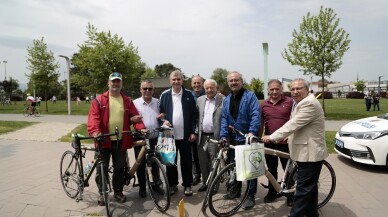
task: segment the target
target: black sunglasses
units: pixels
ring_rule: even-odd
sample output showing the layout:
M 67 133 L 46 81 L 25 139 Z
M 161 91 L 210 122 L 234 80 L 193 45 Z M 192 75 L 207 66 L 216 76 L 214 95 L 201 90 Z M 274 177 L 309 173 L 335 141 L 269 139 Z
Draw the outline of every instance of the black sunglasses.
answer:
M 154 89 L 152 88 L 141 88 L 145 91 L 148 91 L 146 90 L 151 91 Z

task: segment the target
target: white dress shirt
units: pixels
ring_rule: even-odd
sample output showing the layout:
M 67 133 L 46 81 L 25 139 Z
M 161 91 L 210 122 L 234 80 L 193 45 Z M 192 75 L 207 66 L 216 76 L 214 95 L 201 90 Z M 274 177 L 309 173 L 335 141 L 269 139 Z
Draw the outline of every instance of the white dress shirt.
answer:
M 213 130 L 213 114 L 216 102 L 215 97 L 212 99 L 206 98 L 204 111 L 204 115 L 202 125 L 202 132 L 207 133 L 214 133 Z
M 133 101 L 135 106 L 140 114 L 144 117 L 143 118 L 142 120 L 146 128 L 151 130 L 151 134 L 150 135 L 150 139 L 157 138 L 158 134 L 157 132 L 153 131 L 152 130 L 159 127 L 159 122 L 158 124 L 157 116 L 159 115 L 158 106 L 158 99 L 154 98 L 152 98 L 150 103 L 145 102 L 142 96 Z
M 175 139 L 180 140 L 184 139 L 184 121 L 182 103 L 182 97 L 183 89 L 181 89 L 179 93 L 174 93 L 176 92 L 172 91 L 173 107 L 173 117 L 172 124 L 174 129 L 174 133 Z

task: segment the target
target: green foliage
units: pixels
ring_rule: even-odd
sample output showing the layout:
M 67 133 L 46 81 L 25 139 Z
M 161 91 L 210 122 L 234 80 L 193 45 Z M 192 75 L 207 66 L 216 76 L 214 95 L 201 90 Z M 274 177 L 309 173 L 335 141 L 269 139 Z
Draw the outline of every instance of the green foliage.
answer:
M 256 79 L 257 78 L 252 78 L 250 85 L 250 90 L 254 92 L 257 97 L 261 99 L 264 98 L 263 94 L 264 82 L 258 78 Z
M 166 64 L 156 65 L 154 70 L 157 75 L 162 78 L 169 77 L 170 73 L 175 70 L 180 69 L 176 67 L 173 64 L 169 63 L 164 63 Z
M 106 32 L 98 32 L 96 28 L 89 23 L 86 32 L 88 38 L 83 44 L 79 45 L 79 49 L 78 53 L 74 54 L 72 58 L 72 62 L 74 66 L 71 71 L 71 85 L 75 91 L 81 91 L 88 95 L 91 94 L 104 92 L 107 88 L 107 83 L 109 74 L 115 71 L 117 71 L 123 74 L 123 89 L 127 94 L 133 91 L 138 91 L 140 84 L 141 75 L 145 73 L 146 67 L 145 63 L 142 62 L 137 49 L 132 45 L 131 41 L 127 46 L 123 39 L 116 34 L 112 35 L 110 31 Z
M 72 134 L 77 133 L 83 135 L 88 135 L 87 129 L 87 125 L 85 124 L 81 124 L 69 133 L 66 135 L 60 138 L 59 141 L 64 142 L 71 142 L 74 138 L 73 139 Z M 85 140 L 81 142 L 84 143 L 93 143 L 93 140 Z
M 323 8 L 322 5 L 318 16 L 311 15 L 309 11 L 304 17 L 298 31 L 294 30 L 292 34 L 293 40 L 282 53 L 282 57 L 293 65 L 297 65 L 301 67 L 300 71 L 302 71 L 304 75 L 311 75 L 320 76 L 322 81 L 326 77 L 330 77 L 332 73 L 338 70 L 342 64 L 341 60 L 348 49 L 350 44 L 349 35 L 345 30 L 339 27 L 339 22 L 340 20 L 331 8 Z M 324 92 L 324 85 L 322 85 L 322 92 Z M 324 101 L 323 99 L 323 108 L 325 111 Z
M 28 69 L 32 72 L 26 75 L 30 80 L 28 86 L 29 87 L 27 91 L 32 92 L 33 88 L 38 96 L 44 95 L 44 99 L 47 99 L 49 93 L 57 92 L 60 87 L 58 80 L 60 74 L 56 71 L 59 67 L 59 63 L 55 61 L 54 54 L 53 52 L 48 50 L 47 45 L 44 41 L 43 37 L 39 40 L 33 40 L 33 46 L 27 48 L 28 57 L 26 61 L 28 65 L 27 69 Z M 46 112 L 48 112 L 48 107 L 46 102 Z
M 144 74 L 141 75 L 141 80 L 144 80 L 148 78 L 159 78 L 159 76 L 155 71 L 150 68 L 147 67 Z
M 227 82 L 227 78 L 228 72 L 226 69 L 218 68 L 213 71 L 213 76 L 212 74 L 211 79 L 213 79 L 217 82 L 218 86 L 218 91 L 225 95 L 229 92 L 229 87 Z
M 362 92 L 366 87 L 366 81 L 360 80 L 359 80 L 354 83 L 354 84 L 357 90 L 357 91 Z
M 335 137 L 336 131 L 326 131 L 325 134 L 325 138 L 328 151 L 328 153 L 337 153 L 334 151 L 334 147 Z

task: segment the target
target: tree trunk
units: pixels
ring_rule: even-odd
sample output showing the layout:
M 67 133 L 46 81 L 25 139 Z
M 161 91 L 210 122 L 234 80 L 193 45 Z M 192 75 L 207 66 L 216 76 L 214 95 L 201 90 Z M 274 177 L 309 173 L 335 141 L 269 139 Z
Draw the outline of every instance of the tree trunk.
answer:
M 322 81 L 322 93 L 321 91 L 322 95 L 321 94 L 322 98 L 322 106 L 324 114 L 324 117 L 326 117 L 325 107 L 324 98 L 324 88 L 325 86 L 324 73 L 322 73 L 322 79 L 321 77 Z

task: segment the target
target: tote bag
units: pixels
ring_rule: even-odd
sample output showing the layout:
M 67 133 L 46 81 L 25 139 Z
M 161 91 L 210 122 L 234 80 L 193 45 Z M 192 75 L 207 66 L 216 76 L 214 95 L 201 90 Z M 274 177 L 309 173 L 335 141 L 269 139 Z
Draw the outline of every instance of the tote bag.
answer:
M 253 143 L 250 144 L 235 146 L 235 150 L 236 172 L 238 181 L 245 181 L 257 178 L 265 174 L 265 166 L 264 143 Z
M 176 153 L 176 149 L 174 135 L 172 130 L 166 130 L 164 131 L 159 133 L 157 145 L 155 146 L 155 150 L 158 154 L 159 153 L 162 164 L 170 166 L 175 165 Z

